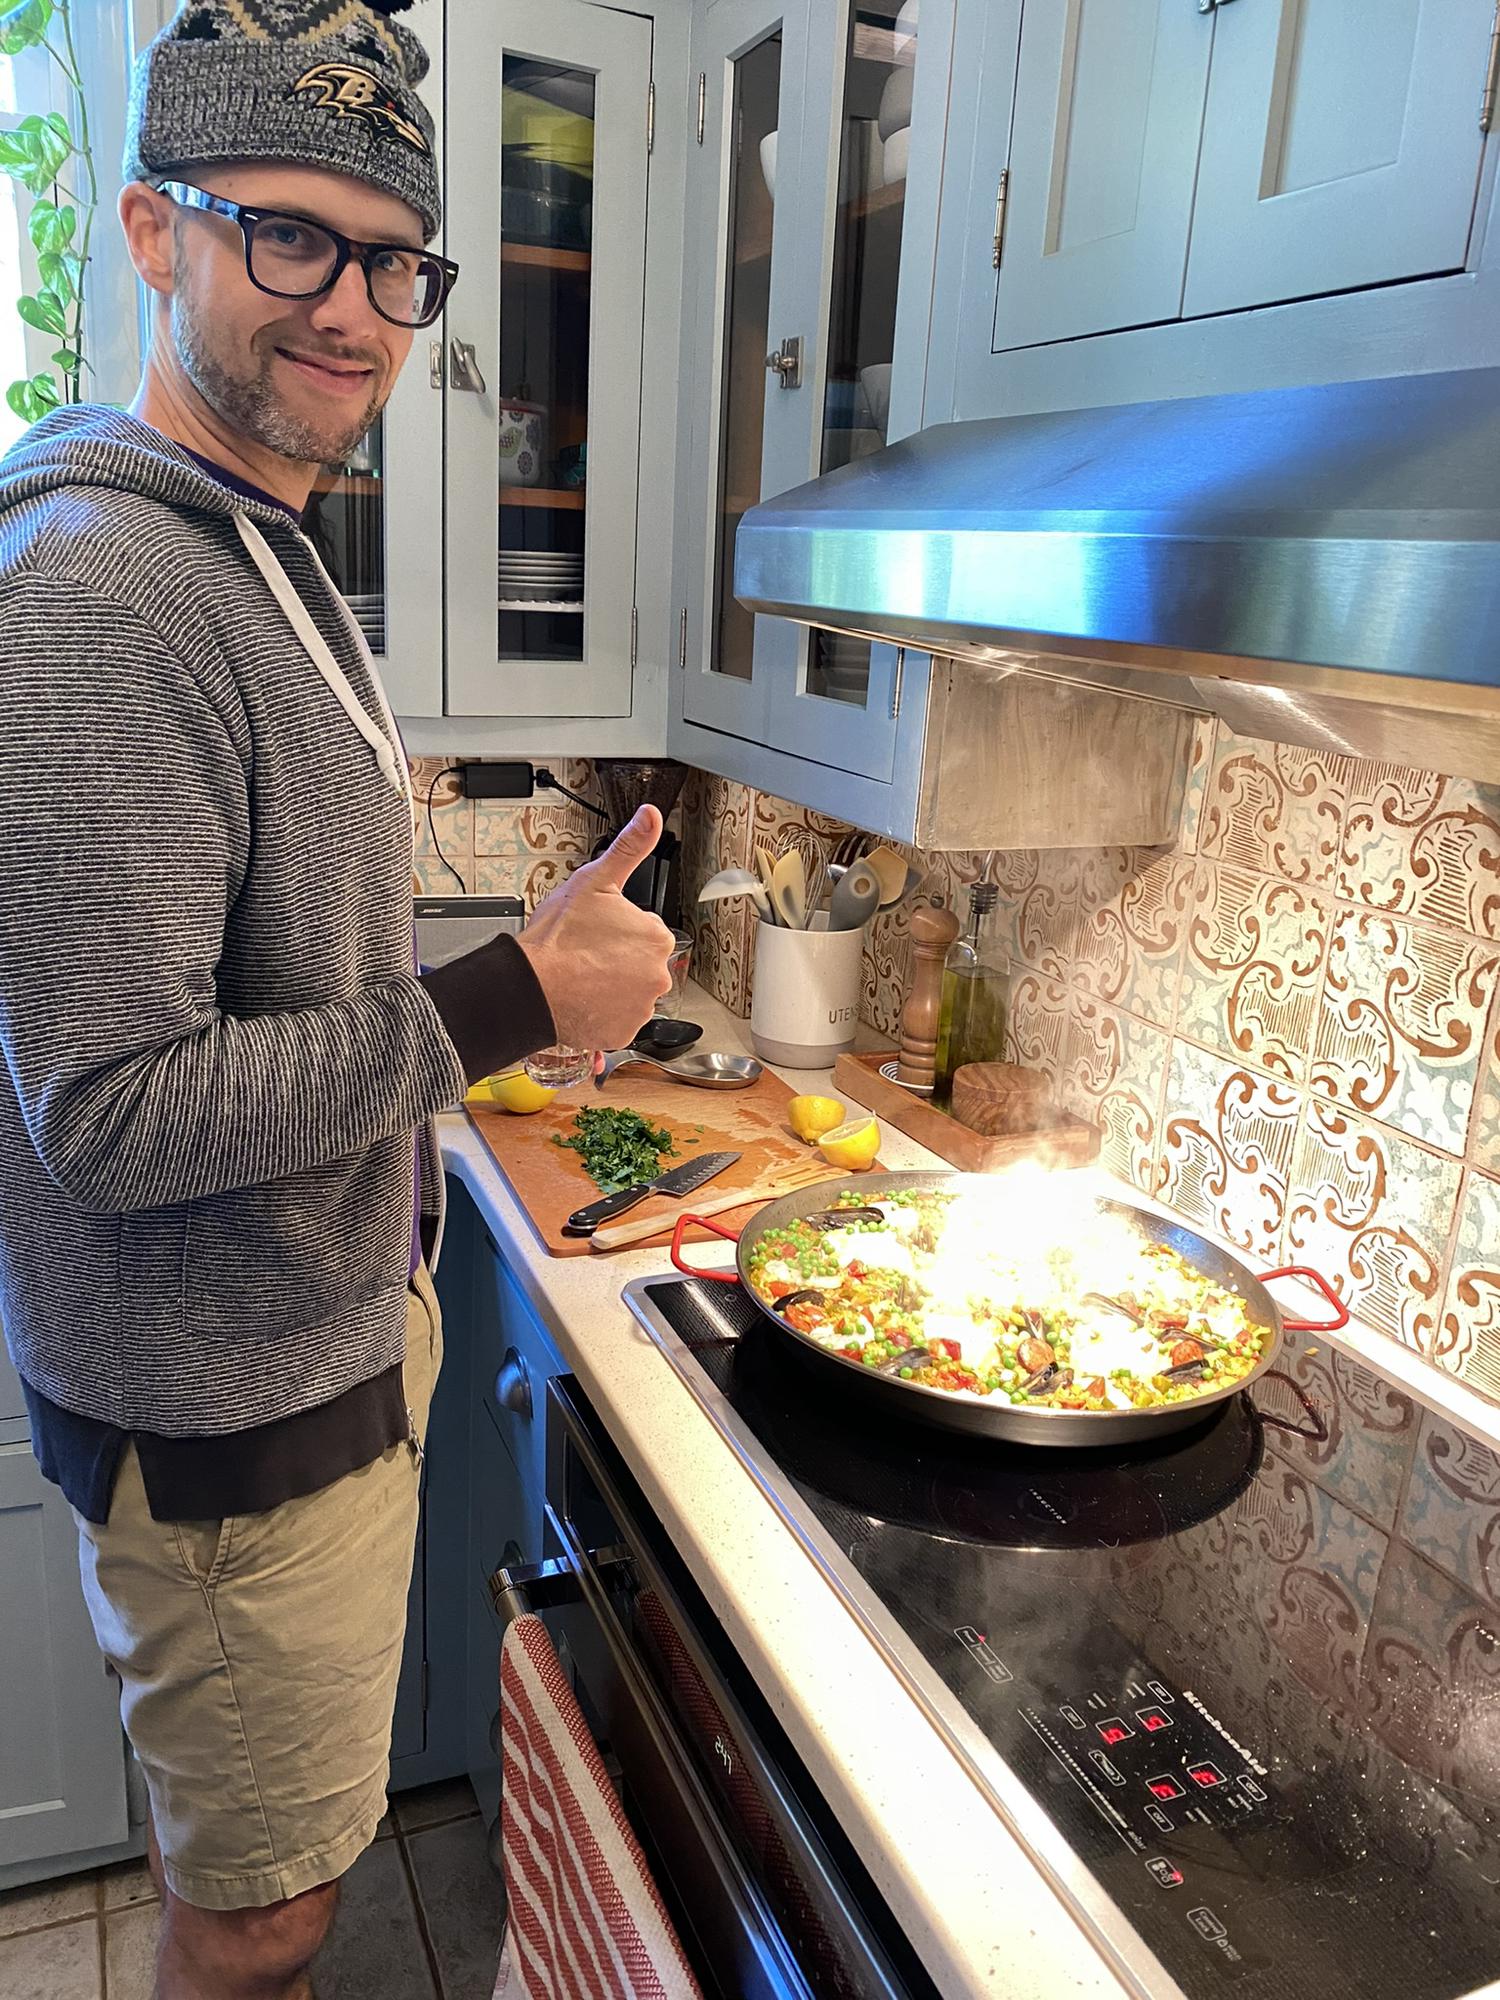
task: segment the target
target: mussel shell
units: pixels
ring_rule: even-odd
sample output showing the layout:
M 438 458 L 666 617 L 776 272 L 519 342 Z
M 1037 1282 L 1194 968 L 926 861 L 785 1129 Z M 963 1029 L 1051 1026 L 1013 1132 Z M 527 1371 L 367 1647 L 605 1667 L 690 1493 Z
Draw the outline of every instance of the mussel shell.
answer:
M 847 1207 L 813 1211 L 799 1218 L 805 1225 L 824 1230 L 844 1227 L 856 1221 L 884 1223 L 887 1218 L 882 1210 L 870 1206 Z
M 930 1350 L 922 1346 L 912 1346 L 876 1365 L 875 1372 L 879 1374 L 897 1375 L 902 1367 L 910 1365 L 926 1365 L 932 1358 Z
M 1175 1382 L 1184 1382 L 1200 1378 L 1205 1371 L 1206 1363 L 1205 1358 L 1201 1357 L 1192 1361 L 1177 1365 L 1161 1371 L 1165 1379 Z
M 1048 1393 L 1068 1386 L 1073 1378 L 1073 1370 L 1062 1367 L 1055 1361 L 1038 1371 L 1022 1385 L 1023 1393 L 1028 1396 Z

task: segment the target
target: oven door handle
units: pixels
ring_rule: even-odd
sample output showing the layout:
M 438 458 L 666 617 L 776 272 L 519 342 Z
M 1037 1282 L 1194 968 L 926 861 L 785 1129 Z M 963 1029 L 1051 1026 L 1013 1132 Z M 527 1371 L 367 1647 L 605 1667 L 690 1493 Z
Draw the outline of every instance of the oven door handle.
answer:
M 542 1613 L 550 1609 L 579 1604 L 586 1594 L 575 1561 L 568 1558 L 547 1558 L 538 1563 L 505 1565 L 496 1569 L 487 1580 L 493 1607 L 506 1627 L 521 1615 Z M 629 1550 L 621 1545 L 604 1546 L 581 1558 L 592 1572 L 607 1575 L 611 1569 L 629 1564 Z

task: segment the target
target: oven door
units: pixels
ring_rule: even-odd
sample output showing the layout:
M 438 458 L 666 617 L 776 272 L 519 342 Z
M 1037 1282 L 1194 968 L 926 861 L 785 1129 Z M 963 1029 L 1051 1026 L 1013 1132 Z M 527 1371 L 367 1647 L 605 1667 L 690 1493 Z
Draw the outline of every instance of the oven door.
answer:
M 548 1387 L 547 1561 L 537 1567 L 496 1570 L 491 1582 L 497 1605 L 507 1617 L 532 1609 L 545 1618 L 704 1991 L 723 2000 L 826 2000 L 928 2000 L 937 1993 L 663 1531 L 574 1378 L 558 1377 Z

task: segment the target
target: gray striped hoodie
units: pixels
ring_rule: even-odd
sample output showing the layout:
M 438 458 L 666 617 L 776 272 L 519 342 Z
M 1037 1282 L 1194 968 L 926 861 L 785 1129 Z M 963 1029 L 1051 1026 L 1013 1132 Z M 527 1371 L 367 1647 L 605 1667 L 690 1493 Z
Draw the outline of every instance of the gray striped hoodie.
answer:
M 113 1424 L 174 1435 L 234 1431 L 325 1402 L 401 1359 L 411 1239 L 414 1131 L 464 1090 L 466 1059 L 411 959 L 411 816 L 388 751 L 384 708 L 345 615 L 305 539 L 281 512 L 230 493 L 155 430 L 122 413 L 84 407 L 49 416 L 0 465 L 0 1200 L 0 1316 L 19 1372 L 54 1403 Z M 238 512 L 254 525 L 342 672 L 321 672 L 260 568 Z M 537 986 L 510 940 L 514 1004 L 536 1021 Z M 442 1184 L 429 1149 L 423 1199 Z

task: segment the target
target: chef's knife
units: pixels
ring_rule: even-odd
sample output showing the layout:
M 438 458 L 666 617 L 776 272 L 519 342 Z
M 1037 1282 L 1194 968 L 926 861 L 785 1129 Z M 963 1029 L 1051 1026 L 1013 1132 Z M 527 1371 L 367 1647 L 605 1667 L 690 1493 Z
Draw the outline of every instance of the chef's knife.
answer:
M 564 1224 L 564 1233 L 573 1236 L 590 1236 L 597 1227 L 613 1220 L 649 1196 L 657 1194 L 679 1197 L 694 1191 L 737 1162 L 741 1156 L 738 1152 L 714 1152 L 697 1157 L 671 1169 L 654 1180 L 622 1189 L 572 1213 Z

